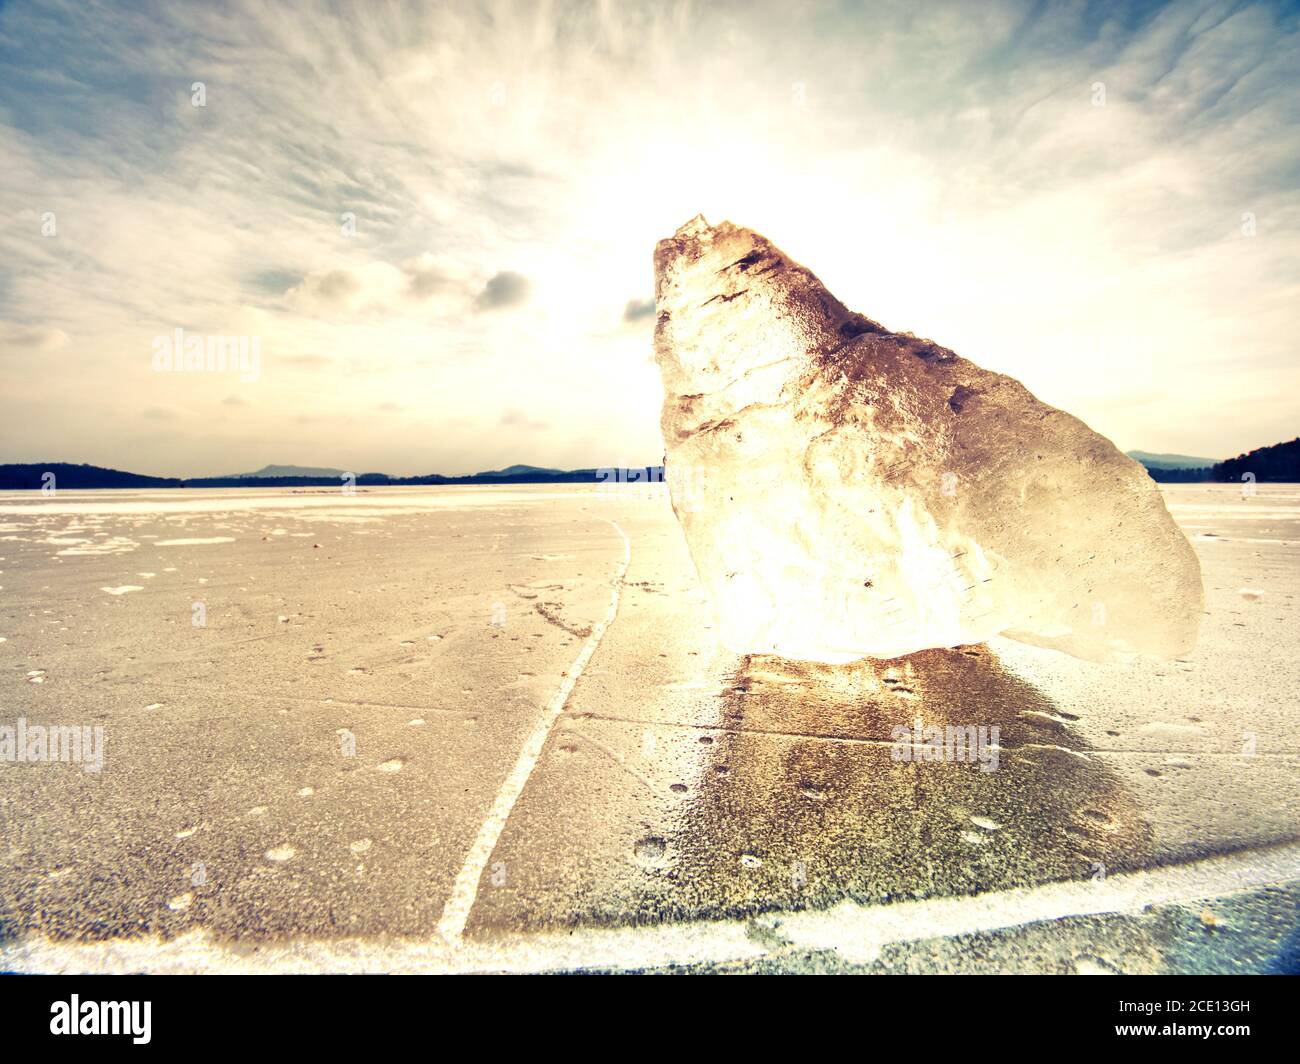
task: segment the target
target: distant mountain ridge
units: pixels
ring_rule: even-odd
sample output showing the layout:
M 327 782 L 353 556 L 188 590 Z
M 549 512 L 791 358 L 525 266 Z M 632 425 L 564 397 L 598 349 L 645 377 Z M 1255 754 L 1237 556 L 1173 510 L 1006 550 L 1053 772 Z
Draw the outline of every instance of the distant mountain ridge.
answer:
M 1211 480 L 1210 471 L 1217 459 L 1174 454 L 1155 453 L 1138 450 L 1126 451 L 1126 455 L 1143 465 L 1151 478 L 1159 482 L 1196 482 Z
M 52 475 L 56 489 L 264 487 L 282 488 L 339 486 L 348 472 L 331 468 L 270 464 L 253 473 L 185 479 L 143 475 L 86 464 L 53 462 L 0 464 L 0 490 L 40 490 Z M 1240 482 L 1245 474 L 1258 481 L 1300 482 L 1300 438 L 1261 448 L 1225 461 L 1191 456 L 1132 451 L 1127 455 L 1145 466 L 1154 480 L 1165 482 L 1219 481 Z M 356 474 L 356 486 L 373 486 L 616 482 L 620 480 L 659 482 L 665 474 L 663 465 L 632 466 L 630 476 L 612 472 L 630 467 L 598 467 L 570 470 L 515 464 L 502 468 L 458 477 L 433 474 L 401 477 L 375 472 Z
M 1138 450 L 1126 451 L 1127 456 L 1134 459 L 1148 468 L 1211 468 L 1219 459 L 1172 454 L 1155 453 Z
M 1300 482 L 1300 438 L 1256 449 L 1243 455 L 1218 463 L 1213 467 L 1212 476 L 1215 480 L 1236 482 L 1249 481 Z
M 1223 460 L 1135 451 L 1126 454 L 1144 465 L 1153 479 L 1168 482 L 1208 481 L 1213 482 L 1240 482 L 1247 481 L 1300 483 L 1300 438 L 1259 448 L 1237 457 Z
M 147 476 L 90 465 L 59 462 L 43 463 L 0 464 L 0 490 L 38 490 L 50 485 L 54 490 L 69 489 L 180 487 L 184 484 L 179 479 Z
M 52 474 L 55 489 L 268 487 L 279 488 L 316 487 L 340 487 L 347 473 L 326 468 L 269 465 L 255 473 L 183 479 L 146 476 L 100 467 L 67 463 L 0 464 L 0 490 L 37 490 L 50 482 L 46 474 Z M 663 466 L 632 467 L 632 477 L 610 472 L 628 467 L 604 467 L 573 470 L 559 470 L 527 465 L 513 465 L 501 470 L 462 476 L 427 475 L 399 477 L 373 472 L 357 474 L 354 482 L 358 487 L 373 486 L 614 482 L 618 480 L 659 481 L 663 479 Z M 308 471 L 289 475 L 278 475 L 279 470 Z
M 346 471 L 324 467 L 309 467 L 290 465 L 268 465 L 255 472 L 226 475 L 216 479 L 243 479 L 293 477 L 330 477 L 339 478 L 345 475 Z
M 477 477 L 491 477 L 516 476 L 530 474 L 544 474 L 553 475 L 565 472 L 557 469 L 518 464 L 509 466 L 501 470 L 487 471 L 473 474 Z

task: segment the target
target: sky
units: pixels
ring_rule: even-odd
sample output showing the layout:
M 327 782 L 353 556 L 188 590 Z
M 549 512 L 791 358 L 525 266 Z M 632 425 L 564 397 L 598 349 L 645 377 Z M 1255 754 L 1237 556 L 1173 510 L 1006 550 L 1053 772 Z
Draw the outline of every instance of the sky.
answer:
M 754 228 L 811 269 L 846 304 L 894 329 L 928 337 L 987 368 L 1008 374 L 1126 448 L 1223 458 L 1300 433 L 1300 9 L 1281 3 L 807 3 L 112 3 L 8 0 L 0 19 L 0 461 L 75 461 L 170 477 L 241 473 L 273 462 L 394 473 L 468 473 L 518 462 L 568 468 L 659 462 L 661 389 L 653 355 L 653 244 L 697 214 Z M 183 337 L 243 337 L 257 372 L 159 369 L 177 328 Z

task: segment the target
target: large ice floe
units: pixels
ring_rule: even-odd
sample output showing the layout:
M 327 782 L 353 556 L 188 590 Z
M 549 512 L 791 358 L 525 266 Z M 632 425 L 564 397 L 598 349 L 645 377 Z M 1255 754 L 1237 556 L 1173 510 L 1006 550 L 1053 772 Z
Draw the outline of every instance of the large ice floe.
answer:
M 844 307 L 813 275 L 758 234 L 726 222 L 712 226 L 699 216 L 656 247 L 656 354 L 666 391 L 662 422 L 672 500 L 698 571 L 716 607 L 722 640 L 731 650 L 832 663 L 980 642 L 998 634 L 1093 660 L 1179 656 L 1194 645 L 1204 597 L 1197 558 L 1144 469 L 1079 420 L 1036 399 L 1019 381 L 981 368 L 931 341 L 892 331 Z

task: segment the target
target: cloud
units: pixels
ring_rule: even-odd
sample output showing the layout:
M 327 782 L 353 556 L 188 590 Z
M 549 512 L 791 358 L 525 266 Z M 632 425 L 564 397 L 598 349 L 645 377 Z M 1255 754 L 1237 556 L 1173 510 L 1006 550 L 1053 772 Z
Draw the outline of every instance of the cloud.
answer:
M 408 279 L 407 286 L 409 295 L 415 300 L 427 300 L 438 297 L 464 298 L 468 289 L 462 269 L 427 252 L 416 258 L 408 261 L 401 266 Z
M 344 314 L 370 307 L 382 297 L 384 286 L 379 274 L 383 272 L 381 263 L 379 270 L 369 269 L 332 268 L 310 273 L 285 293 L 285 302 L 289 307 L 308 314 L 321 313 Z
M 350 302 L 361 289 L 361 284 L 354 275 L 345 270 L 333 270 L 307 279 L 294 291 L 305 289 L 324 302 L 331 304 Z
M 301 283 L 304 278 L 298 273 L 292 270 L 278 269 L 260 270 L 249 279 L 252 286 L 259 292 L 278 295 Z
M 250 404 L 245 399 L 238 395 L 230 395 L 221 400 L 222 405 L 235 407 L 246 406 Z
M 35 326 L 37 327 L 12 327 L 0 330 L 0 346 L 37 351 L 52 351 L 63 347 L 68 341 L 68 334 L 59 328 Z
M 623 321 L 629 323 L 640 321 L 654 316 L 655 310 L 655 303 L 653 299 L 642 300 L 632 299 L 627 302 L 623 314 Z
M 151 406 L 141 410 L 141 416 L 146 419 L 160 421 L 169 421 L 178 417 L 181 412 L 175 408 L 158 406 Z
M 548 423 L 540 419 L 534 418 L 524 411 L 512 407 L 503 411 L 498 422 L 501 426 L 522 428 L 535 431 L 545 430 L 550 427 Z
M 528 298 L 532 287 L 527 277 L 514 272 L 503 271 L 497 273 L 489 279 L 475 300 L 475 307 L 480 310 L 492 310 L 522 305 Z
M 397 265 L 381 260 L 360 261 L 310 272 L 284 293 L 284 305 L 302 314 L 334 316 L 361 315 L 400 315 L 409 311 L 413 304 L 444 314 L 468 310 L 471 290 L 463 267 L 426 251 Z

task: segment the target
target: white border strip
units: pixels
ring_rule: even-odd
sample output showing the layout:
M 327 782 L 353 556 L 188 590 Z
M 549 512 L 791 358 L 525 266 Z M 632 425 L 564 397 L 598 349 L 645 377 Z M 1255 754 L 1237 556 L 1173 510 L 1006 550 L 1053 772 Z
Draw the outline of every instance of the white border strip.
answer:
M 607 928 L 583 928 L 529 935 L 505 932 L 481 940 L 411 939 L 296 939 L 256 943 L 256 949 L 197 930 L 167 941 L 155 936 L 82 943 L 31 937 L 0 947 L 0 969 L 19 972 L 152 973 L 440 973 L 561 971 L 583 969 L 637 969 L 705 963 L 722 964 L 765 957 L 770 951 L 749 936 L 749 920 L 722 921 Z M 850 963 L 871 963 L 885 945 L 999 930 L 1077 916 L 1138 912 L 1150 906 L 1193 903 L 1300 881 L 1300 842 L 1242 850 L 1225 856 L 1113 876 L 1103 881 L 1072 881 L 969 897 L 952 897 L 876 906 L 844 902 L 828 910 L 769 914 L 783 950 L 831 950 Z

